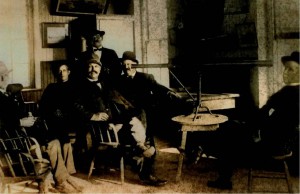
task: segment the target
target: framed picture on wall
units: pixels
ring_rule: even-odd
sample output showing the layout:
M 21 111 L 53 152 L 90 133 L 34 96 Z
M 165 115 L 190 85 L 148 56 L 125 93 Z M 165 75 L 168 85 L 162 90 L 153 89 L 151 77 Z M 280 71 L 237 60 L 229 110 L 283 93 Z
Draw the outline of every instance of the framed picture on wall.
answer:
M 42 47 L 45 48 L 62 48 L 66 47 L 66 44 L 68 40 L 69 36 L 69 27 L 68 23 L 42 23 Z
M 273 11 L 274 17 L 274 33 L 275 39 L 299 39 L 300 37 L 300 26 L 299 19 L 295 19 L 295 18 L 299 18 L 300 13 L 299 8 L 299 0 L 288 0 L 290 1 L 282 0 L 275 0 L 277 1 L 273 1 L 273 5 L 274 13 Z
M 60 0 L 56 0 L 51 3 L 53 3 L 52 8 L 55 15 L 91 15 L 104 13 L 107 11 L 109 4 L 109 0 Z
M 256 47 L 258 46 L 257 39 L 257 35 L 256 30 L 255 23 L 242 23 L 244 24 L 240 24 L 236 25 L 237 34 L 239 47 L 245 48 L 252 47 Z

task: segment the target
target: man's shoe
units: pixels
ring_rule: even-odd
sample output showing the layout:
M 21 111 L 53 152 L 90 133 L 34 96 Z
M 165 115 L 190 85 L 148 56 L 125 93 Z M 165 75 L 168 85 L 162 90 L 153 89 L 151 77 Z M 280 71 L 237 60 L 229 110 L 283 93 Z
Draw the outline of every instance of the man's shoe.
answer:
M 56 186 L 55 189 L 59 191 L 61 193 L 76 193 L 78 192 L 71 184 L 66 181 L 63 182 L 63 183 Z
M 228 190 L 232 190 L 232 182 L 230 181 L 226 181 L 218 179 L 215 181 L 209 181 L 207 182 L 207 186 L 210 187 L 219 189 Z
M 67 179 L 67 182 L 73 186 L 78 192 L 82 192 L 84 188 L 82 187 L 84 186 L 79 185 L 75 178 L 71 176 Z
M 161 186 L 166 185 L 168 181 L 166 180 L 159 179 L 158 177 L 151 175 L 149 175 L 149 176 L 145 178 L 141 177 L 140 178 L 141 182 L 146 185 L 155 186 Z

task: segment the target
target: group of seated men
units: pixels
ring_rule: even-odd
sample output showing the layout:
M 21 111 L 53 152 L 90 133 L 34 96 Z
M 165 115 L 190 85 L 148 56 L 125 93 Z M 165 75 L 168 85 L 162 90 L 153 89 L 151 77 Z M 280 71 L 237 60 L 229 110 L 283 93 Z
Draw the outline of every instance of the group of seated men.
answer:
M 57 189 L 63 192 L 75 192 L 82 191 L 82 187 L 77 184 L 72 174 L 76 173 L 76 169 L 87 167 L 90 159 L 82 160 L 83 156 L 88 156 L 93 144 L 90 132 L 90 122 L 98 122 L 100 127 L 117 130 L 119 135 L 120 143 L 133 146 L 134 154 L 143 157 L 143 162 L 139 171 L 139 178 L 143 184 L 158 186 L 165 185 L 168 181 L 160 179 L 154 175 L 155 147 L 151 125 L 154 121 L 152 111 L 159 99 L 174 101 L 182 103 L 181 99 L 172 90 L 157 83 L 152 75 L 139 72 L 133 66 L 138 64 L 135 54 L 130 51 L 125 51 L 121 59 L 122 69 L 124 73 L 118 78 L 110 79 L 106 71 L 102 71 L 103 67 L 98 56 L 92 53 L 83 63 L 84 68 L 83 76 L 72 80 L 71 73 L 71 65 L 66 62 L 53 67 L 53 71 L 57 77 L 57 82 L 49 84 L 43 92 L 39 105 L 39 117 L 46 121 L 48 131 L 44 132 L 32 129 L 28 129 L 28 133 L 38 139 L 40 145 L 43 145 L 44 151 L 48 155 L 52 169 L 53 176 Z M 26 117 L 22 119 L 20 124 L 26 127 L 31 127 L 35 122 L 32 117 Z M 73 145 L 70 142 L 69 132 L 76 131 L 76 139 Z
M 53 71 L 57 77 L 57 82 L 49 84 L 44 91 L 39 104 L 40 117 L 46 121 L 48 131 L 35 136 L 43 147 L 49 158 L 56 187 L 59 191 L 69 193 L 82 191 L 82 187 L 74 179 L 71 175 L 76 173 L 76 169 L 86 166 L 86 161 L 78 158 L 89 158 L 81 156 L 88 156 L 93 144 L 90 131 L 90 122 L 97 122 L 100 127 L 117 130 L 121 144 L 127 144 L 133 146 L 136 154 L 144 158 L 143 163 L 139 171 L 139 177 L 142 183 L 157 186 L 165 185 L 168 181 L 160 179 L 154 175 L 154 165 L 156 151 L 153 136 L 153 130 L 156 126 L 155 107 L 170 101 L 177 107 L 189 107 L 177 94 L 170 89 L 157 83 L 152 75 L 135 71 L 138 63 L 134 52 L 124 51 L 120 65 L 120 71 L 113 71 L 108 66 L 104 66 L 97 54 L 90 52 L 85 55 L 81 62 L 81 70 L 72 78 L 71 65 L 66 62 L 58 65 Z M 21 118 L 5 93 L 1 90 L 0 101 L 1 105 L 0 118 L 0 129 L 15 130 L 21 126 L 30 127 L 34 125 L 35 121 L 32 117 Z M 292 104 L 285 107 L 294 107 L 299 108 L 299 77 L 299 52 L 295 52 L 290 56 L 285 57 L 281 60 L 285 66 L 284 77 L 285 83 L 295 90 L 295 94 L 288 93 L 287 98 L 295 99 Z M 220 188 L 231 189 L 232 185 L 229 179 L 231 175 L 230 171 L 227 176 L 221 176 L 216 182 L 209 182 L 208 186 Z M 4 64 L 0 62 L 0 89 L 5 90 L 9 72 Z M 299 111 L 284 120 L 285 124 L 296 115 L 293 123 L 299 127 Z M 268 108 L 268 116 L 275 115 L 281 106 Z M 71 146 L 69 134 L 74 129 L 76 133 L 76 142 Z M 221 161 L 228 159 L 224 155 L 231 156 L 225 151 L 218 155 Z M 223 175 L 222 170 L 226 170 L 230 167 L 223 166 L 219 173 Z M 189 111 L 182 110 L 185 114 Z

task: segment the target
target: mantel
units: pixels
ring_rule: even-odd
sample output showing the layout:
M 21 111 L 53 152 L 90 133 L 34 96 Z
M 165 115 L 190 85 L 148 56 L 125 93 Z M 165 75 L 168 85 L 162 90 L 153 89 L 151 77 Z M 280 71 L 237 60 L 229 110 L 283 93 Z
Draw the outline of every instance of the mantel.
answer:
M 256 67 L 271 66 L 273 65 L 273 61 L 271 60 L 231 60 L 223 60 L 225 61 L 221 61 L 207 62 L 200 65 L 205 66 L 254 66 Z

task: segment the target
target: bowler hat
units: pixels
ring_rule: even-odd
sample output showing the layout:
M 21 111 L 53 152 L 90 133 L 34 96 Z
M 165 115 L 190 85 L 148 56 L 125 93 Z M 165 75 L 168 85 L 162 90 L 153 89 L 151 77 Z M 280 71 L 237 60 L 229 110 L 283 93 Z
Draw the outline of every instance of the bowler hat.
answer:
M 0 61 L 0 75 L 4 75 L 7 74 L 13 70 L 8 70 L 4 62 Z
M 102 62 L 101 64 L 100 59 L 97 54 L 92 53 L 91 55 L 87 57 L 86 64 L 89 65 L 90 63 L 94 63 L 100 65 L 98 66 L 102 66 Z
M 281 59 L 282 63 L 284 64 L 288 61 L 293 61 L 299 64 L 300 53 L 297 51 L 293 51 L 295 52 L 292 52 L 290 56 L 283 56 Z
M 122 60 L 122 61 L 127 60 L 131 60 L 137 63 L 138 63 L 138 59 L 137 61 L 136 56 L 134 52 L 130 51 L 126 51 L 123 53 Z

